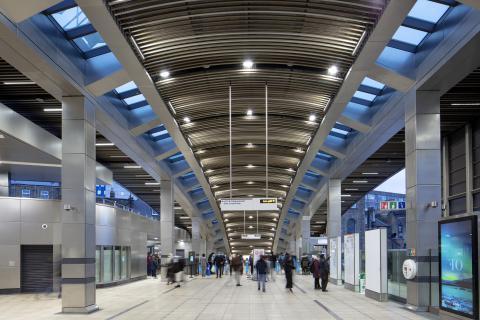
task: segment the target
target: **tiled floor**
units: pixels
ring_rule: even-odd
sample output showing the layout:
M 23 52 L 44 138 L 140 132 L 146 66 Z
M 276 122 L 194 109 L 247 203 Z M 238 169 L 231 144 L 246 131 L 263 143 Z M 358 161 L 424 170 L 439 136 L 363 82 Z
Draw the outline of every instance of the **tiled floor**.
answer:
M 312 290 L 313 282 L 311 276 L 298 276 L 294 278 L 295 285 L 293 294 L 286 291 L 283 276 L 277 276 L 276 281 L 267 282 L 267 293 L 256 291 L 256 285 L 253 281 L 242 278 L 243 287 L 235 287 L 233 278 L 227 275 L 220 279 L 211 278 L 207 279 L 197 278 L 188 282 L 180 288 L 174 289 L 157 280 L 149 279 L 113 288 L 97 290 L 97 302 L 101 310 L 89 315 L 60 315 L 61 301 L 55 297 L 43 295 L 16 295 L 0 296 L 0 319 L 83 319 L 206 319 L 210 320 L 221 319 L 286 319 L 291 320 L 310 319 L 356 319 L 437 319 L 433 316 L 424 314 L 416 314 L 403 309 L 401 305 L 392 302 L 380 303 L 351 292 L 340 287 L 330 286 L 328 294 Z

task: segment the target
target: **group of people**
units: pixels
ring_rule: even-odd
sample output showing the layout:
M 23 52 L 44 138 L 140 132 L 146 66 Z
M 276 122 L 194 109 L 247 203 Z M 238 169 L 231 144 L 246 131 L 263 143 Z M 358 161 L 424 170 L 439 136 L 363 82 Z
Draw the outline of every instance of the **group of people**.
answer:
M 230 257 L 224 255 L 211 253 L 208 258 L 203 253 L 199 260 L 199 267 L 202 277 L 206 277 L 212 273 L 212 268 L 215 268 L 215 273 L 217 278 L 221 278 L 224 273 L 236 276 L 235 277 L 236 286 L 241 286 L 240 280 L 244 270 L 248 274 L 252 274 L 256 271 L 256 278 L 258 285 L 258 290 L 265 292 L 268 274 L 272 275 L 270 280 L 274 281 L 274 274 L 278 272 L 277 266 L 279 265 L 284 271 L 286 282 L 286 289 L 293 293 L 293 275 L 296 268 L 295 258 L 287 253 L 279 257 L 273 254 L 269 256 L 261 256 L 254 265 L 252 255 L 244 259 L 240 254 L 235 254 Z M 314 279 L 314 289 L 326 292 L 329 275 L 329 260 L 322 254 L 319 256 L 313 256 L 311 261 L 306 257 L 302 258 L 301 265 L 303 274 L 310 272 Z M 175 283 L 179 286 L 177 277 L 183 270 L 185 266 L 185 260 L 173 257 L 167 267 L 167 276 L 168 280 L 167 284 Z M 148 253 L 147 262 L 148 275 L 157 278 L 157 271 L 160 267 L 160 259 L 158 254 L 154 254 Z

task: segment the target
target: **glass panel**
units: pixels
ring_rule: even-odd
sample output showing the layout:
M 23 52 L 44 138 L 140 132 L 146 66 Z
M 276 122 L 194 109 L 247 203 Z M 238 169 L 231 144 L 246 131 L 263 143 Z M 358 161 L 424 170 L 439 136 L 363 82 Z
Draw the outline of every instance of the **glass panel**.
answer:
M 130 90 L 135 89 L 137 88 L 136 83 L 135 85 L 134 81 L 131 81 L 123 85 L 116 88 L 115 91 L 119 94 Z
M 103 259 L 104 257 L 103 266 L 103 283 L 112 282 L 113 278 L 113 251 L 112 247 L 106 246 L 105 246 L 103 250 Z
M 127 98 L 124 99 L 124 102 L 128 104 L 128 105 L 142 101 L 146 100 L 142 93 L 138 95 Z
M 83 12 L 79 7 L 75 7 L 53 14 L 52 16 L 55 20 L 60 26 L 65 31 L 73 29 L 90 23 L 88 19 Z
M 417 46 L 424 39 L 427 34 L 427 32 L 422 31 L 403 26 L 400 26 L 397 30 L 395 34 L 393 36 L 393 40 L 394 40 L 398 41 Z
M 370 101 L 372 101 L 377 97 L 373 94 L 368 93 L 361 91 L 356 91 L 354 95 L 354 97 L 365 100 Z
M 365 77 L 361 84 L 365 86 L 377 89 L 382 89 L 386 86 L 384 84 L 367 77 Z
M 406 279 L 403 277 L 402 268 L 403 263 L 406 258 L 406 250 L 388 250 L 387 257 L 387 264 L 388 290 L 388 294 L 398 298 L 406 299 Z
M 128 249 L 127 247 L 123 247 L 121 253 L 121 279 L 126 279 L 127 277 L 127 264 L 128 254 L 127 256 Z
M 115 269 L 114 276 L 114 280 L 120 280 L 121 268 L 121 258 L 120 247 L 115 247 L 115 264 L 114 271 Z
M 418 0 L 414 6 L 409 13 L 408 16 L 409 17 L 425 21 L 432 23 L 437 23 L 450 7 L 448 5 L 442 4 L 436 2 L 425 0 Z
M 95 33 L 91 34 L 90 34 L 73 40 L 82 52 L 85 52 L 105 46 L 106 46 L 105 42 L 98 32 Z
M 96 249 L 96 255 L 95 266 L 96 270 L 95 274 L 96 279 L 96 283 L 99 283 L 101 280 L 101 247 L 97 246 Z

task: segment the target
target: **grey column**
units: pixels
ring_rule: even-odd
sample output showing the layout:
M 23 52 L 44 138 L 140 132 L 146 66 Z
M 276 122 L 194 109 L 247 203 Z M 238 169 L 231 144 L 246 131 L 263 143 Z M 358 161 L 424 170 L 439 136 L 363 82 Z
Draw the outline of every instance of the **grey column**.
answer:
M 95 112 L 94 107 L 85 97 L 64 97 L 62 103 L 63 112 L 62 117 L 62 200 L 63 204 L 62 225 L 62 311 L 66 313 L 89 313 L 99 309 L 96 304 L 95 281 L 95 251 L 96 247 L 95 218 L 96 201 L 95 184 L 96 180 L 95 125 Z
M 440 123 L 440 93 L 433 91 L 419 91 L 410 95 L 406 110 L 406 180 L 407 192 L 406 196 L 407 204 L 407 248 L 414 249 L 417 262 L 417 277 L 412 281 L 407 281 L 407 304 L 411 309 L 426 311 L 430 305 L 437 306 L 438 302 L 437 294 L 438 290 L 437 282 L 438 278 L 437 262 L 438 258 L 437 223 L 441 215 L 441 146 Z M 430 204 L 435 201 L 437 206 Z M 430 269 L 430 259 L 433 262 Z
M 302 216 L 301 226 L 302 242 L 302 253 L 305 254 L 309 254 L 311 250 L 310 241 L 311 232 L 310 228 L 311 222 L 311 217 L 309 213 L 308 215 L 306 215 Z
M 198 217 L 192 217 L 191 222 L 192 220 L 192 230 L 191 228 L 192 236 L 192 251 L 196 252 L 195 253 L 195 255 L 198 259 L 201 249 L 201 245 L 200 222 L 200 218 Z
M 161 180 L 161 210 L 160 214 L 161 232 L 161 258 L 167 258 L 171 254 L 175 254 L 174 215 L 173 185 L 173 182 L 170 180 Z
M 327 213 L 327 234 L 328 238 L 333 237 L 341 236 L 341 179 L 330 179 L 328 183 Z
M 9 195 L 9 176 L 8 172 L 4 172 L 6 173 L 0 173 L 0 196 L 4 197 L 8 197 Z

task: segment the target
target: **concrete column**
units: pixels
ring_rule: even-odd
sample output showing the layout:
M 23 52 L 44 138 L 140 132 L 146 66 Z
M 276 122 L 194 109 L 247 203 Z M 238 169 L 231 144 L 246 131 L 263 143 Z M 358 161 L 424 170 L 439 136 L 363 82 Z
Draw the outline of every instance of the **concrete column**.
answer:
M 192 236 L 192 249 L 195 253 L 196 258 L 198 258 L 201 250 L 201 245 L 200 222 L 200 218 L 198 217 L 193 217 L 191 218 L 192 224 L 192 230 L 191 228 Z
M 169 180 L 161 180 L 161 210 L 160 214 L 161 232 L 161 255 L 162 259 L 168 258 L 170 254 L 175 254 L 174 215 L 173 183 L 173 181 Z
M 3 197 L 8 197 L 9 195 L 9 176 L 8 172 L 4 172 L 6 173 L 0 173 L 0 196 Z
M 302 244 L 302 254 L 306 254 L 310 253 L 311 249 L 310 240 L 311 231 L 310 233 L 311 218 L 310 213 L 306 215 L 302 216 L 301 226 Z
M 62 103 L 62 175 L 61 179 L 63 208 L 62 223 L 62 311 L 66 313 L 89 313 L 99 309 L 96 303 L 95 280 L 95 251 L 96 247 L 95 218 L 96 201 L 95 184 L 96 180 L 95 117 L 94 107 L 85 97 L 64 97 Z
M 414 310 L 425 311 L 431 306 L 438 306 L 437 291 L 438 271 L 437 267 L 438 251 L 437 223 L 441 216 L 441 145 L 440 122 L 440 93 L 433 91 L 418 91 L 409 97 L 409 101 L 406 107 L 406 174 L 407 192 L 406 196 L 407 206 L 407 247 L 416 253 L 413 259 L 417 260 L 417 277 L 412 281 L 407 281 L 407 306 Z
M 328 238 L 333 237 L 341 236 L 341 179 L 330 179 L 328 183 L 327 213 L 327 234 Z

